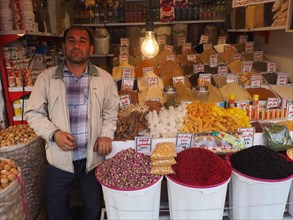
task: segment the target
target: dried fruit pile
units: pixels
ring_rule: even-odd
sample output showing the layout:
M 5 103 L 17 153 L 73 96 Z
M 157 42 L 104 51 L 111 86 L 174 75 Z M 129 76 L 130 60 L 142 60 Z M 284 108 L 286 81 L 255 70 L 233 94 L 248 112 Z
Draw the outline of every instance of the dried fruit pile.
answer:
M 0 173 L 1 177 L 0 178 L 1 184 L 0 189 L 4 189 L 11 183 L 15 180 L 19 172 L 16 164 L 13 160 L 7 159 L 0 159 Z

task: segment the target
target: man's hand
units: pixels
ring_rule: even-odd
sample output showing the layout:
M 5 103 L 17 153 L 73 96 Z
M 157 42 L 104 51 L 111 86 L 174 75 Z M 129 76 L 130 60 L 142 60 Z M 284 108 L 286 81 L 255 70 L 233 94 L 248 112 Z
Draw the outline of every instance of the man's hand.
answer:
M 93 151 L 98 151 L 100 155 L 105 155 L 111 152 L 112 150 L 112 140 L 110 138 L 104 137 L 100 137 L 96 140 Z
M 72 150 L 77 147 L 76 142 L 76 138 L 71 134 L 67 132 L 61 131 L 60 130 L 56 132 L 54 138 L 55 143 L 58 145 L 61 150 L 66 151 Z

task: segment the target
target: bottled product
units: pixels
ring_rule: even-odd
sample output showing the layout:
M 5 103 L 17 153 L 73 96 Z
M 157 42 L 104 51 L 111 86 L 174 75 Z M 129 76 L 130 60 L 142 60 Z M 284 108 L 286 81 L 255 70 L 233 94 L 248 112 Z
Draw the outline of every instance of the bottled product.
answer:
M 195 99 L 199 100 L 202 104 L 203 103 L 208 101 L 208 97 L 209 93 L 208 88 L 207 86 L 196 86 L 195 95 Z
M 231 108 L 235 107 L 235 95 L 234 94 L 230 94 L 229 97 L 229 107 Z

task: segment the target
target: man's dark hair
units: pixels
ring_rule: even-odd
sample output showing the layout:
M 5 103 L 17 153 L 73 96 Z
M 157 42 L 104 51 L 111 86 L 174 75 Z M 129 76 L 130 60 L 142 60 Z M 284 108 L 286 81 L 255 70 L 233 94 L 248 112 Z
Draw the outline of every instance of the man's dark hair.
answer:
M 71 27 L 70 27 L 64 31 L 63 38 L 63 40 L 64 44 L 66 40 L 66 36 L 69 30 L 76 29 L 80 29 L 84 30 L 88 33 L 90 42 L 90 45 L 94 45 L 94 38 L 91 30 L 89 30 L 89 29 L 82 26 L 73 26 Z

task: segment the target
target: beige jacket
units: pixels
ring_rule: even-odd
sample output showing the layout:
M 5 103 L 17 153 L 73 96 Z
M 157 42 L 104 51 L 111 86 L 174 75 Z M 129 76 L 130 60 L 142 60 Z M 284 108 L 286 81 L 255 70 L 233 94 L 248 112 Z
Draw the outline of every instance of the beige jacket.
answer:
M 58 129 L 63 131 L 70 132 L 69 109 L 68 111 L 66 96 L 66 87 L 63 78 L 63 70 L 64 62 L 58 66 L 46 70 L 39 75 L 37 79 L 29 99 L 25 113 L 25 118 L 30 126 L 33 128 L 37 135 L 41 137 L 47 141 L 46 146 L 46 154 L 48 162 L 59 169 L 73 173 L 74 172 L 73 163 L 73 151 L 63 151 L 58 147 L 56 143 L 51 141 L 50 138 L 53 132 Z M 117 113 L 119 105 L 119 98 L 113 78 L 108 72 L 89 63 L 89 89 L 88 112 L 88 129 L 89 133 L 87 151 L 87 159 L 86 170 L 87 172 L 91 170 L 104 160 L 103 156 L 93 151 L 94 144 L 98 137 L 105 137 L 114 138 L 114 133 L 116 129 Z

